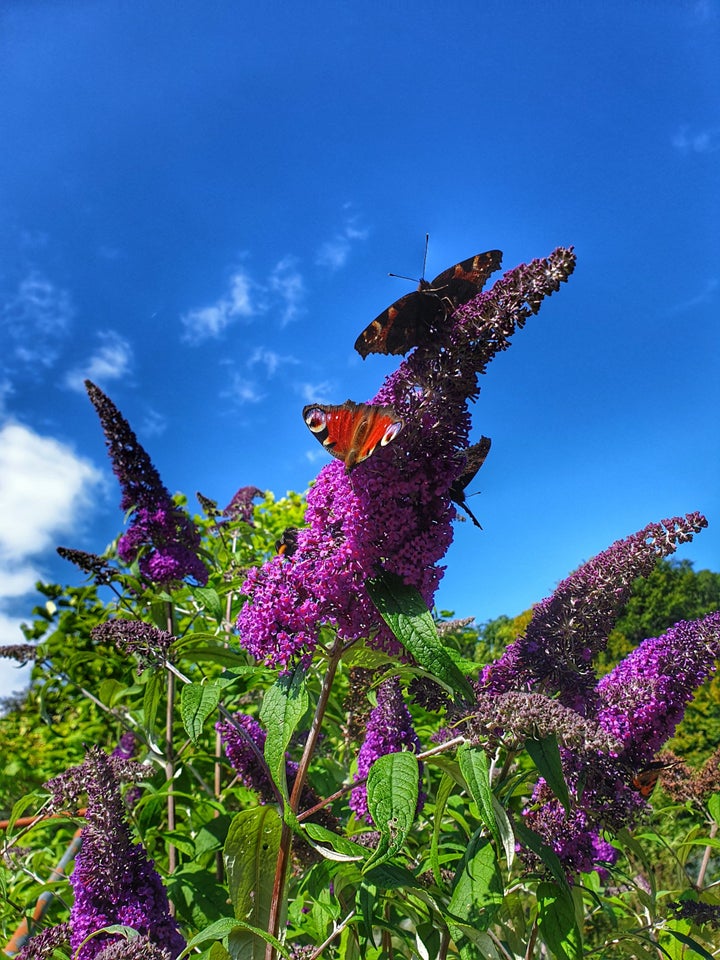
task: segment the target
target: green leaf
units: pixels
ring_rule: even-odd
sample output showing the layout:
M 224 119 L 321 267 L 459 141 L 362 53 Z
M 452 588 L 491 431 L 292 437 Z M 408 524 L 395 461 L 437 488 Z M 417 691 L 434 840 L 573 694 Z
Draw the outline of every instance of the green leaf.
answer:
M 525 744 L 525 748 L 532 759 L 536 767 L 562 805 L 567 814 L 570 810 L 570 799 L 563 772 L 561 759 L 556 735 L 551 735 L 541 739 L 528 739 Z
M 666 926 L 663 930 L 664 933 L 670 935 L 689 948 L 692 952 L 697 954 L 705 960 L 716 960 L 716 955 L 711 954 L 700 944 L 693 938 L 685 934 Z
M 264 750 L 264 754 L 274 782 L 287 797 L 286 770 L 286 752 L 293 733 L 307 712 L 309 699 L 305 683 L 307 670 L 299 665 L 294 672 L 281 675 L 273 686 L 266 691 L 260 713 L 260 718 L 267 732 Z
M 547 882 L 538 884 L 537 894 L 538 908 L 538 930 L 543 941 L 558 960 L 582 960 L 583 955 L 581 934 L 576 921 L 575 908 L 572 896 L 567 887 Z
M 368 809 L 373 820 L 382 836 L 378 847 L 366 864 L 365 871 L 393 857 L 402 847 L 414 821 L 417 808 L 419 778 L 418 763 L 414 754 L 405 751 L 385 755 L 377 759 L 371 766 L 366 784 Z
M 464 743 L 458 750 L 457 755 L 461 771 L 464 777 L 471 795 L 478 807 L 481 818 L 496 841 L 500 846 L 500 837 L 493 804 L 493 796 L 489 776 L 489 762 L 486 753 L 481 749 Z
M 236 918 L 263 929 L 267 928 L 273 891 L 276 865 L 282 830 L 282 823 L 275 807 L 267 805 L 240 812 L 234 818 L 229 829 L 224 851 L 229 891 Z
M 509 869 L 513 865 L 515 854 L 515 837 L 511 823 L 505 810 L 493 794 L 493 806 L 502 844 Z
M 193 952 L 194 948 L 211 940 L 220 941 L 226 937 L 230 937 L 236 932 L 241 930 L 250 934 L 257 943 L 257 937 L 262 941 L 271 943 L 282 957 L 288 958 L 289 954 L 286 948 L 278 941 L 261 929 L 255 929 L 247 923 L 240 922 L 233 918 L 221 918 L 210 925 L 193 937 L 179 956 L 177 960 L 182 960 Z M 238 960 L 242 956 L 253 957 L 251 953 L 246 955 L 235 953 L 230 953 L 234 960 Z M 261 946 L 261 952 L 256 953 L 258 958 L 264 957 L 265 948 Z M 224 953 L 217 953 L 218 958 L 223 957 Z M 211 950 L 210 956 L 214 957 Z
M 332 860 L 355 861 L 364 860 L 368 853 L 367 849 L 347 838 L 337 834 L 319 824 L 309 822 L 303 825 L 305 836 L 316 851 L 326 858 Z M 323 842 L 330 845 L 330 851 L 325 847 L 319 846 L 311 841 Z M 338 852 L 333 855 L 333 851 Z
M 447 802 L 454 788 L 455 783 L 452 777 L 444 772 L 436 792 L 435 809 L 433 821 L 433 829 L 430 852 L 430 864 L 436 884 L 442 887 L 442 880 L 440 871 L 439 850 L 439 845 L 442 828 L 442 819 Z
M 429 671 L 436 680 L 467 701 L 474 701 L 474 693 L 467 679 L 456 666 L 441 641 L 431 614 L 417 589 L 404 583 L 401 577 L 384 571 L 381 576 L 366 581 L 367 590 L 379 613 L 397 638 L 423 668 Z
M 144 730 L 151 742 L 154 740 L 154 735 L 155 723 L 162 693 L 166 687 L 166 676 L 164 671 L 157 670 L 149 672 L 145 686 L 143 701 L 143 718 Z
M 471 839 L 456 873 L 453 890 L 448 909 L 451 919 L 467 925 L 478 931 L 486 931 L 493 921 L 502 903 L 503 897 L 503 885 L 494 848 L 489 839 L 478 830 Z
M 720 823 L 720 793 L 714 793 L 709 799 L 707 804 L 710 815 L 715 823 Z
M 196 683 L 187 684 L 182 688 L 181 701 L 181 716 L 185 730 L 192 741 L 196 744 L 202 732 L 205 721 L 217 708 L 221 695 L 221 687 L 209 682 L 204 684 Z
M 217 620 L 221 620 L 224 616 L 224 606 L 219 595 L 215 589 L 211 587 L 196 587 L 193 588 L 193 595 Z

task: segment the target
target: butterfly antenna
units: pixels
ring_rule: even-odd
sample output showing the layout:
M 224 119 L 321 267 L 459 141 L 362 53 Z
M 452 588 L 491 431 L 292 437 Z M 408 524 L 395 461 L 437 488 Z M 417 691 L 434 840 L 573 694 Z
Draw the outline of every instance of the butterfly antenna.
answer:
M 423 261 L 423 265 L 421 274 L 421 278 L 424 279 L 425 277 L 427 256 L 428 250 L 429 239 L 429 235 L 430 234 L 426 233 L 424 253 Z
M 399 275 L 392 273 L 388 273 L 388 276 L 407 280 L 416 283 L 420 282 L 417 279 L 408 277 L 403 275 Z

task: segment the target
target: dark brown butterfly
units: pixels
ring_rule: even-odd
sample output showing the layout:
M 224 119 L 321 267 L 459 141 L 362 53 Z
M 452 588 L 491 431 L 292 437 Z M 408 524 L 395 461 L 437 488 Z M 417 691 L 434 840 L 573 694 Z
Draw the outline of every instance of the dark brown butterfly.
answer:
M 631 782 L 632 786 L 639 792 L 644 799 L 648 799 L 652 794 L 663 771 L 673 766 L 681 761 L 676 761 L 667 763 L 662 761 L 653 761 L 645 766 L 635 774 Z
M 403 423 L 391 407 L 356 403 L 348 399 L 343 405 L 327 405 L 315 404 L 304 406 L 303 417 L 307 426 L 332 456 L 343 461 L 348 472 L 371 455 L 378 445 L 384 446 L 392 441 L 401 431 Z
M 427 341 L 458 306 L 468 301 L 480 292 L 489 276 L 500 267 L 502 256 L 501 251 L 491 250 L 467 259 L 445 270 L 430 282 L 421 279 L 417 290 L 405 295 L 396 301 L 371 322 L 356 340 L 355 348 L 363 358 L 372 353 L 391 354 L 396 355 L 405 353 L 410 349 Z
M 481 525 L 468 506 L 466 500 L 465 490 L 481 468 L 487 456 L 491 446 L 490 438 L 483 436 L 477 443 L 470 446 L 465 452 L 466 459 L 464 472 L 453 482 L 450 488 L 450 496 L 453 501 L 464 510 L 476 526 L 481 529 Z

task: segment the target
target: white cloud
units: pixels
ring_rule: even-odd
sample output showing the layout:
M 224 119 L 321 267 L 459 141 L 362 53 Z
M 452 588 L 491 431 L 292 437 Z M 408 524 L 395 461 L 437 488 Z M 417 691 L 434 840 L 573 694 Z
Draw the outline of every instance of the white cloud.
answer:
M 0 529 L 0 643 L 24 643 L 19 627 L 20 618 L 14 617 L 7 610 L 8 602 L 31 593 L 37 580 L 42 577 L 41 555 L 55 546 L 59 537 L 73 532 L 93 503 L 93 497 L 102 483 L 101 474 L 89 461 L 79 456 L 68 446 L 50 437 L 45 437 L 16 422 L 6 422 L 0 429 L 0 515 L 3 519 Z M 21 686 L 23 676 L 7 661 L 0 661 L 3 665 L 0 675 L 0 695 Z
M 353 241 L 366 240 L 369 230 L 357 226 L 358 217 L 354 215 L 348 215 L 342 228 L 329 240 L 323 243 L 318 250 L 315 260 L 316 265 L 334 270 L 340 269 L 346 262 L 350 253 Z
M 69 292 L 55 285 L 37 270 L 32 270 L 19 284 L 16 292 L 5 301 L 0 308 L 0 321 L 14 346 L 15 358 L 23 363 L 48 367 L 55 362 L 57 355 L 57 343 L 66 333 L 75 311 Z
M 248 379 L 238 374 L 234 374 L 230 384 L 227 389 L 221 392 L 221 397 L 230 399 L 240 404 L 257 403 L 263 400 L 265 395 L 259 391 L 255 382 Z
M 84 393 L 84 379 L 89 379 L 101 387 L 111 381 L 125 377 L 129 370 L 132 359 L 132 350 L 128 341 L 114 331 L 106 331 L 98 334 L 101 343 L 99 347 L 85 362 L 68 372 L 65 379 L 66 386 L 77 392 Z
M 286 256 L 277 263 L 269 277 L 269 289 L 278 295 L 283 306 L 280 317 L 282 327 L 295 319 L 302 313 L 302 301 L 305 295 L 304 281 L 302 275 L 297 268 L 297 259 L 291 256 Z
M 275 374 L 281 365 L 286 364 L 296 365 L 300 362 L 297 358 L 290 356 L 284 356 L 267 348 L 257 347 L 247 363 L 248 367 L 252 368 L 257 365 L 261 365 L 265 367 L 267 377 L 270 378 Z
M 685 300 L 670 307 L 668 311 L 671 314 L 682 313 L 713 302 L 720 283 L 717 278 L 711 278 L 706 280 L 702 288 L 694 295 L 689 297 Z
M 672 139 L 673 146 L 682 153 L 696 153 L 703 154 L 716 152 L 720 147 L 720 127 L 714 126 L 692 132 L 688 126 L 682 126 Z
M 253 284 L 248 275 L 242 270 L 237 270 L 230 278 L 227 292 L 212 304 L 192 310 L 182 316 L 181 321 L 184 328 L 183 341 L 191 343 L 199 343 L 205 340 L 219 337 L 234 320 L 251 317 L 257 312 L 253 304 L 251 294 Z
M 297 389 L 306 404 L 313 403 L 328 403 L 334 390 L 334 384 L 329 381 L 323 381 L 319 383 L 309 383 L 305 382 L 297 384 Z

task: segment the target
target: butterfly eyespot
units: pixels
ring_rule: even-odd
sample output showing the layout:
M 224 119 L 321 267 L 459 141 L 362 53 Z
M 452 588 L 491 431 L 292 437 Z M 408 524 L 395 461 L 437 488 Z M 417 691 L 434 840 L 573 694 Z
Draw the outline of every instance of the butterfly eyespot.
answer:
M 321 432 L 327 426 L 327 417 L 325 412 L 318 407 L 308 407 L 304 412 L 304 418 L 307 425 L 310 430 L 315 433 Z
M 403 421 L 398 421 L 391 424 L 385 431 L 379 445 L 384 446 L 396 438 L 402 429 L 403 425 Z

